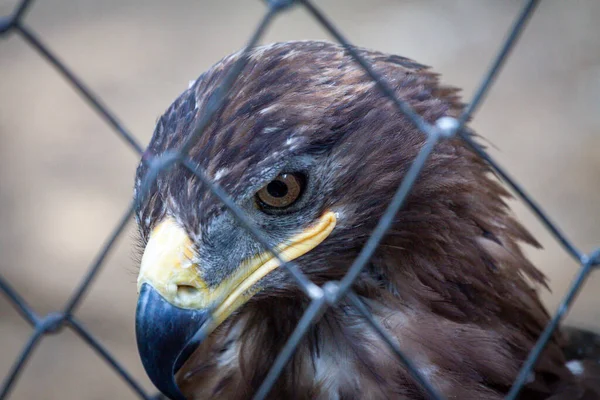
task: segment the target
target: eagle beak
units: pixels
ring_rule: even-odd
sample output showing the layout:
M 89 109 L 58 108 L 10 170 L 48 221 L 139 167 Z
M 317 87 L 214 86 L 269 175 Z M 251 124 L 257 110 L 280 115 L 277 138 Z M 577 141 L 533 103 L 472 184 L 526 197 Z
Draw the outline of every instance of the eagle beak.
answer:
M 208 317 L 208 312 L 204 310 L 193 310 L 180 308 L 171 304 L 155 289 L 147 283 L 143 283 L 139 295 L 136 314 L 136 338 L 141 359 L 146 372 L 153 383 L 163 394 L 174 400 L 185 400 L 175 381 L 175 374 L 184 362 L 191 354 L 191 349 L 185 345 L 202 326 Z
M 217 285 L 208 286 L 197 272 L 200 266 L 194 263 L 195 255 L 193 243 L 184 230 L 171 218 L 166 218 L 153 229 L 143 254 L 138 281 L 138 300 L 136 314 L 136 335 L 139 353 L 146 372 L 156 387 L 164 394 L 174 400 L 185 400 L 176 383 L 174 376 L 201 342 L 206 337 L 236 310 L 261 289 L 255 284 L 281 264 L 270 252 L 265 252 L 242 262 L 231 275 Z M 277 251 L 283 260 L 290 261 L 307 253 L 323 241 L 332 231 L 336 223 L 335 213 L 328 211 L 321 216 L 317 222 L 278 246 Z

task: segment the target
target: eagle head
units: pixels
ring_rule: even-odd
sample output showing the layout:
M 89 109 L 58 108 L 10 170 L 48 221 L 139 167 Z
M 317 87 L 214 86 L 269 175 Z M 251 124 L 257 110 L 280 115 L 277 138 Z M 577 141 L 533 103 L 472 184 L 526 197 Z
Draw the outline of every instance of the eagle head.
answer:
M 426 139 L 354 61 L 343 47 L 326 42 L 306 41 L 273 44 L 252 49 L 226 100 L 188 151 L 188 159 L 231 197 L 253 226 L 258 227 L 283 260 L 291 261 L 316 285 L 341 279 L 364 245 Z M 394 223 L 352 288 L 432 383 L 445 394 L 459 398 L 501 398 L 548 319 L 533 287 L 545 280 L 523 255 L 517 242 L 538 244 L 510 214 L 504 200 L 508 195 L 485 164 L 456 137 L 438 142 Z M 138 281 L 137 338 L 142 361 L 152 381 L 170 398 L 247 398 L 253 394 L 310 301 L 284 266 L 185 165 L 175 164 L 159 173 L 135 212 L 144 247 Z M 422 390 L 344 299 L 324 313 L 300 345 L 274 389 L 273 398 L 421 398 Z M 440 85 L 436 73 L 407 58 L 361 49 L 356 49 L 395 92 L 428 122 L 459 115 L 463 107 L 454 88 Z M 167 157 L 183 145 L 220 91 L 224 78 L 243 53 L 236 53 L 215 64 L 174 101 L 158 122 L 146 154 L 152 157 Z M 550 390 L 556 376 L 566 374 L 558 336 L 549 345 L 532 379 L 539 385 L 532 390 Z M 136 191 L 140 194 L 150 163 L 142 162 L 137 170 Z

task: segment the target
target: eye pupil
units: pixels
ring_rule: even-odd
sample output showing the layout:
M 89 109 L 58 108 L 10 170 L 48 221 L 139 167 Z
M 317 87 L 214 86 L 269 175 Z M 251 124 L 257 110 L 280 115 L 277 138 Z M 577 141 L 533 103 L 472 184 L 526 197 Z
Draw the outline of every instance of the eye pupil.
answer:
M 274 180 L 267 185 L 267 192 L 272 196 L 276 198 L 280 198 L 286 196 L 288 192 L 288 186 L 283 182 L 279 180 Z

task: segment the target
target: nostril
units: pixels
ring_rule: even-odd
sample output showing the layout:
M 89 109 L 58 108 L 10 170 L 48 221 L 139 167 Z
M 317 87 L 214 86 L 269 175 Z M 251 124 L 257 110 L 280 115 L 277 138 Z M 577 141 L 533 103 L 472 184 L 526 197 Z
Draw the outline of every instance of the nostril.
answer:
M 177 285 L 178 287 L 178 291 L 182 291 L 186 292 L 187 291 L 194 291 L 198 290 L 193 286 L 189 285 Z
M 196 301 L 201 291 L 197 288 L 189 285 L 177 285 L 177 299 L 180 304 L 184 306 L 187 306 Z

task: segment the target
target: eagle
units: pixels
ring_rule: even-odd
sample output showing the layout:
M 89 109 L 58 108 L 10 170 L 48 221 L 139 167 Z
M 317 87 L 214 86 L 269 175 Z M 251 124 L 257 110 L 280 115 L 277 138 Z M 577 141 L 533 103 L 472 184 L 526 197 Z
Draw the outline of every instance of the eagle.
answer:
M 345 47 L 325 41 L 293 41 L 260 46 L 225 57 L 189 85 L 159 119 L 145 155 L 168 158 L 187 141 L 206 110 L 220 93 L 225 77 L 241 57 L 248 58 L 222 105 L 199 136 L 187 149 L 187 159 L 227 193 L 255 227 L 259 228 L 283 259 L 291 262 L 318 287 L 343 278 L 367 240 L 427 138 L 379 89 Z M 514 218 L 506 201 L 511 197 L 486 163 L 457 136 L 437 143 L 391 227 L 351 289 L 432 386 L 447 399 L 501 399 L 507 393 L 527 356 L 550 318 L 538 295 L 547 286 L 545 277 L 525 256 L 521 246 L 541 247 L 533 236 Z M 137 286 L 136 336 L 142 362 L 153 383 L 171 399 L 251 399 L 311 301 L 280 261 L 251 234 L 200 178 L 182 163 L 173 163 L 153 179 L 135 212 L 143 248 Z M 425 399 L 428 395 L 358 311 L 345 298 L 325 310 L 300 343 L 269 394 L 271 399 Z M 457 89 L 440 83 L 438 74 L 411 59 L 353 46 L 402 100 L 431 125 L 444 117 L 457 118 L 464 108 Z M 600 399 L 600 375 L 594 363 L 568 360 L 563 334 L 554 333 L 520 394 L 520 399 Z M 150 169 L 148 162 L 139 163 L 134 190 L 139 197 Z

